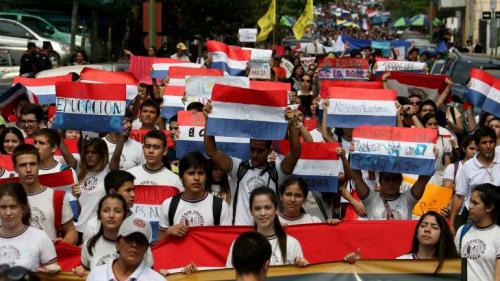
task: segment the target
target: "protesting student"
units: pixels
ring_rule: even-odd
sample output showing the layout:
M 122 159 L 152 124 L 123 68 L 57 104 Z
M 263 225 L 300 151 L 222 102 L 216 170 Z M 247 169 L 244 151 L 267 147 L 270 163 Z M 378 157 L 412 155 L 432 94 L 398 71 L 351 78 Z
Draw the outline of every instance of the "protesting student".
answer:
M 24 143 L 24 138 L 21 131 L 15 127 L 8 127 L 4 129 L 3 129 L 1 133 L 0 134 L 0 153 L 3 155 L 12 155 L 13 152 L 16 147 Z
M 234 268 L 236 272 L 236 280 L 241 281 L 247 280 L 264 281 L 266 277 L 269 266 L 272 250 L 270 243 L 263 235 L 255 231 L 249 231 L 241 234 L 234 242 L 231 254 L 232 257 L 231 264 Z
M 210 159 L 208 159 L 208 179 L 207 177 L 208 185 L 208 191 L 214 195 L 222 199 L 230 206 L 231 202 L 231 186 L 229 185 L 234 185 L 234 182 L 230 179 L 228 174 L 224 171 Z
M 21 108 L 20 115 L 20 122 L 22 126 L 22 131 L 24 136 L 28 138 L 33 138 L 33 134 L 40 128 L 42 127 L 43 109 L 40 105 L 36 104 L 28 103 Z

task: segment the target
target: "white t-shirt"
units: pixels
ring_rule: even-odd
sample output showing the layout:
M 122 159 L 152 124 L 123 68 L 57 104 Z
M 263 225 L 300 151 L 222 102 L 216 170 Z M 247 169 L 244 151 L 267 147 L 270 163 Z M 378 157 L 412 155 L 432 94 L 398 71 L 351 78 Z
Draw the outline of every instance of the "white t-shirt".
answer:
M 287 217 L 280 213 L 278 216 L 279 219 L 281 224 L 292 225 L 305 224 L 318 223 L 322 223 L 321 219 L 317 218 L 319 217 L 311 216 L 310 214 L 304 213 L 299 216 L 295 218 L 291 218 Z
M 189 226 L 214 226 L 213 205 L 214 195 L 206 193 L 202 198 L 195 200 L 190 200 L 182 196 L 177 207 L 173 220 L 174 225 L 177 224 L 183 224 Z M 170 226 L 168 217 L 169 209 L 172 198 L 169 198 L 163 202 L 159 220 L 160 229 L 165 230 Z M 231 225 L 231 219 L 229 216 L 229 212 L 227 202 L 223 201 L 220 220 L 220 225 Z
M 57 256 L 54 245 L 49 236 L 43 231 L 27 225 L 20 233 L 14 236 L 5 236 L 0 234 L 0 264 L 7 264 L 11 266 L 22 266 L 32 271 L 37 271 L 38 267 L 47 265 L 56 262 Z
M 65 164 L 61 163 L 59 160 L 55 159 L 56 161 L 56 165 L 50 168 L 45 169 L 41 168 L 39 168 L 39 175 L 43 175 L 57 173 L 67 169 L 71 169 L 73 177 L 74 183 L 78 182 L 77 177 L 76 171 Z M 76 202 L 77 198 L 71 193 L 71 190 L 66 190 L 65 196 L 68 201 L 70 202 L 75 200 L 75 204 L 77 204 Z
M 270 260 L 270 266 L 280 265 L 284 265 L 293 264 L 296 257 L 302 258 L 304 257 L 301 246 L 298 240 L 291 236 L 287 234 L 286 255 L 286 262 L 284 263 L 279 245 L 277 236 L 275 235 L 270 237 L 266 237 L 271 245 L 272 253 Z M 232 251 L 234 243 L 233 240 L 229 253 L 228 257 L 226 261 L 226 267 L 232 267 Z
M 120 159 L 120 170 L 126 170 L 136 166 L 144 164 L 144 156 L 142 147 L 141 143 L 140 143 L 135 140 L 128 138 L 124 144 L 122 152 Z M 117 144 L 118 143 L 110 141 L 107 137 L 102 138 L 106 143 L 108 148 L 109 156 L 110 161 L 112 156 Z
M 410 253 L 408 254 L 406 254 L 398 257 L 395 259 L 402 260 L 412 260 L 417 259 L 415 255 L 416 254 Z
M 467 258 L 467 280 L 494 280 L 495 276 L 495 266 L 496 262 L 500 257 L 500 226 L 494 224 L 487 228 L 479 229 L 474 224 L 462 238 L 461 249 L 460 248 L 460 237 L 464 226 L 460 227 L 455 238 L 455 244 L 458 252 L 462 258 Z
M 463 161 L 458 161 L 457 171 L 455 171 L 455 163 L 450 163 L 445 169 L 443 177 L 443 180 L 448 180 L 454 183 L 455 183 L 459 176 L 462 170 L 463 166 Z
M 400 194 L 398 198 L 394 200 L 386 200 L 391 213 L 390 218 L 396 220 L 412 220 L 412 211 L 414 206 L 418 200 L 414 198 L 411 192 L 411 188 L 405 192 Z M 370 190 L 368 197 L 363 200 L 362 201 L 365 207 L 367 214 L 367 220 L 387 220 L 387 211 L 385 206 L 384 201 L 380 193 Z
M 110 170 L 108 165 L 101 171 L 99 172 L 88 172 L 88 173 L 81 182 L 81 193 L 79 198 L 79 202 L 81 207 L 81 211 L 79 216 L 78 221 L 75 225 L 76 230 L 83 233 L 86 227 L 87 222 L 93 217 L 97 217 L 97 210 L 100 199 L 106 195 L 104 184 L 104 179 L 107 174 Z
M 327 204 L 324 200 L 320 192 L 313 191 L 309 191 L 307 196 L 302 206 L 306 213 L 309 214 L 314 217 L 318 218 L 321 222 L 325 222 L 325 217 L 321 209 L 319 203 L 320 205 L 321 203 L 324 208 L 325 213 L 326 211 L 327 218 L 332 218 L 333 210 L 333 204 Z M 314 194 L 316 194 L 319 200 L 315 198 Z
M 253 225 L 254 223 L 249 206 L 249 200 L 251 192 L 256 188 L 262 186 L 269 186 L 272 190 L 276 192 L 277 188 L 274 182 L 270 178 L 267 172 L 261 175 L 264 167 L 256 167 L 248 170 L 242 179 L 241 179 L 237 198 L 235 218 L 235 225 Z M 231 157 L 232 165 L 230 172 L 230 177 L 237 180 L 237 174 L 239 166 L 242 160 L 237 158 Z M 289 175 L 286 174 L 282 171 L 281 162 L 278 158 L 275 163 L 275 164 L 278 175 L 278 185 L 282 183 Z M 231 190 L 233 205 L 235 200 L 235 194 L 237 185 Z
M 128 280 L 145 281 L 164 281 L 167 279 L 160 274 L 149 267 L 148 266 L 144 259 L 143 260 L 136 270 L 129 276 Z M 89 274 L 86 280 L 89 281 L 106 281 L 113 280 L 113 281 L 117 280 L 114 274 L 112 268 L 114 262 L 108 262 L 107 264 L 95 267 Z
M 2 169 L 0 175 L 0 179 L 8 178 L 12 177 L 16 177 L 18 175 L 13 171 L 8 171 L 4 169 Z
M 30 224 L 31 226 L 45 231 L 52 240 L 57 239 L 57 234 L 54 221 L 55 217 L 53 203 L 54 190 L 50 188 L 44 187 L 41 190 L 35 193 L 28 193 L 28 201 L 31 208 L 31 215 Z M 63 202 L 62 215 L 62 219 L 61 224 L 64 224 L 72 220 L 73 214 L 68 200 L 65 196 Z
M 438 153 L 438 157 L 436 159 L 435 169 L 435 173 L 434 174 L 430 180 L 431 183 L 439 185 L 442 185 L 442 182 L 445 168 L 444 163 L 444 155 L 446 154 L 450 154 L 452 150 L 452 148 L 448 138 L 446 138 L 440 135 L 437 140 L 435 147 Z M 445 130 L 447 129 L 442 128 Z
M 172 172 L 164 167 L 156 171 L 152 171 L 147 169 L 144 165 L 139 165 L 127 170 L 130 173 L 135 177 L 134 185 L 158 185 L 176 187 L 180 192 L 184 192 L 184 188 L 180 180 L 178 175 Z

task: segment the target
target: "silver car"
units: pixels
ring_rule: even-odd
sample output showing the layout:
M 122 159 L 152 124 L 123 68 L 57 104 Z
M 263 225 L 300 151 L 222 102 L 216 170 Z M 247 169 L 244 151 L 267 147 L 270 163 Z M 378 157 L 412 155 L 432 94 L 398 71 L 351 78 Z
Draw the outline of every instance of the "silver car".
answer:
M 7 19 L 0 19 L 0 50 L 7 50 L 13 62 L 18 65 L 23 54 L 27 49 L 27 42 L 34 42 L 37 47 L 41 48 L 43 44 L 43 41 L 50 41 L 53 49 L 59 56 L 62 63 L 68 62 L 70 58 L 70 52 L 69 54 L 70 46 L 68 44 L 48 38 L 42 37 L 31 29 L 24 25 L 16 21 Z

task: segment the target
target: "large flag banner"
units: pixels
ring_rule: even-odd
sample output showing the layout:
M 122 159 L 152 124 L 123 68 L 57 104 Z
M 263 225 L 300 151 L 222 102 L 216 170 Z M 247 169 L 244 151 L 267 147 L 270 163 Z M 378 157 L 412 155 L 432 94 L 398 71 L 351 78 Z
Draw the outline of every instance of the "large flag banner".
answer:
M 453 194 L 453 188 L 441 186 L 436 184 L 428 183 L 426 186 L 423 196 L 421 198 L 416 204 L 412 212 L 414 216 L 419 217 L 431 210 L 440 213 L 442 209 L 449 207 Z M 402 189 L 406 190 L 411 188 L 415 183 L 417 179 L 411 176 L 405 175 L 403 177 Z
M 320 80 L 368 80 L 369 76 L 369 64 L 367 59 L 355 58 L 324 58 L 320 64 L 318 74 Z
M 101 132 L 121 132 L 125 113 L 126 103 L 126 89 L 124 84 L 96 84 L 71 82 L 56 83 L 56 113 L 54 121 L 53 128 L 59 129 Z
M 54 104 L 56 100 L 56 93 L 55 86 L 57 82 L 72 82 L 72 77 L 71 73 L 66 75 L 43 78 L 27 78 L 18 76 L 13 79 L 13 85 L 19 83 L 23 85 L 29 93 L 36 96 L 39 104 Z
M 194 68 L 178 66 L 170 67 L 168 76 L 169 80 L 168 84 L 174 86 L 185 86 L 185 81 L 188 77 L 192 77 L 201 76 L 206 77 L 223 76 L 224 72 L 219 69 L 201 68 Z
M 302 149 L 300 157 L 293 171 L 293 175 L 300 177 L 306 181 L 310 190 L 321 192 L 337 192 L 338 188 L 338 174 L 343 172 L 343 168 L 342 163 L 335 150 L 339 147 L 339 143 L 308 143 L 304 142 L 300 144 Z M 283 157 L 290 152 L 290 144 L 288 140 L 283 140 L 279 142 L 279 150 L 280 157 Z
M 328 126 L 336 128 L 354 128 L 363 125 L 380 125 L 395 126 L 397 123 L 396 115 L 397 111 L 395 103 L 396 97 L 396 92 L 392 90 L 382 89 L 339 88 L 331 86 L 328 90 L 328 94 L 325 98 L 329 99 L 330 103 L 328 110 L 327 122 Z
M 297 40 L 303 39 L 302 38 L 305 32 L 305 30 L 309 25 L 313 23 L 314 17 L 314 11 L 313 0 L 307 0 L 307 2 L 304 10 L 300 17 L 297 20 L 292 29 L 294 35 Z
M 62 190 L 71 193 L 73 185 L 77 184 L 76 178 L 74 174 L 72 169 L 67 169 L 62 171 L 54 173 L 41 175 L 39 177 L 40 184 L 57 190 Z M 19 177 L 12 177 L 0 179 L 0 184 L 12 182 L 19 182 Z
M 180 134 L 179 138 L 176 142 L 176 154 L 179 159 L 188 152 L 197 151 L 204 153 L 204 144 L 203 140 L 205 132 L 205 118 L 204 114 L 200 112 L 184 111 L 178 111 L 178 123 Z M 224 151 L 227 155 L 246 160 L 250 158 L 250 145 L 249 147 L 250 140 L 247 138 L 221 137 L 215 137 L 218 149 Z
M 209 53 L 212 57 L 212 61 L 211 68 L 223 70 L 225 74 L 233 76 L 245 76 L 245 70 L 249 61 L 250 61 L 252 52 L 253 51 L 236 46 L 227 45 L 222 42 L 210 40 L 207 43 L 207 49 Z
M 203 65 L 194 63 L 192 63 L 185 61 L 179 61 L 181 62 L 163 63 L 153 63 L 152 66 L 151 77 L 157 79 L 164 79 L 168 77 L 170 77 L 170 68 L 175 67 L 191 68 L 196 69 L 201 69 Z
M 436 75 L 412 73 L 398 72 L 392 72 L 387 81 L 389 88 L 397 91 L 398 96 L 404 97 L 408 97 L 412 95 L 416 95 L 420 96 L 422 100 L 429 99 L 435 100 L 438 95 L 446 89 L 445 75 Z
M 257 41 L 265 41 L 273 29 L 273 28 L 276 23 L 276 0 L 271 0 L 271 2 L 266 14 L 259 19 L 257 23 L 260 28 L 260 32 L 257 36 Z
M 262 91 L 215 84 L 212 94 L 212 101 L 213 109 L 207 122 L 207 134 L 215 136 L 221 136 L 268 140 L 279 140 L 283 139 L 287 131 L 288 123 L 285 119 L 284 113 L 287 105 L 287 92 L 278 90 L 270 91 Z
M 21 83 L 16 83 L 16 84 L 0 95 L 0 108 L 3 116 L 8 116 L 15 113 L 14 111 L 20 99 L 28 99 L 32 103 L 38 104 L 38 98 L 32 94 L 28 93 L 25 87 Z
M 377 61 L 374 68 L 374 72 L 382 72 L 393 71 L 410 72 L 423 73 L 427 71 L 427 66 L 425 63 L 421 62 L 402 61 L 394 60 L 379 60 L 381 61 Z
M 383 89 L 383 83 L 380 81 L 357 81 L 335 80 L 321 80 L 320 83 L 320 91 L 321 97 L 323 97 L 327 96 L 329 86 L 330 87 L 334 87 L 353 88 L 376 89 Z
M 177 114 L 177 112 L 185 109 L 185 105 L 183 101 L 183 97 L 185 92 L 185 87 L 181 86 L 174 86 L 166 85 L 163 89 L 163 107 L 160 113 L 161 116 L 166 119 L 170 119 L 172 117 Z
M 137 79 L 139 83 L 152 84 L 151 73 L 153 68 L 153 64 L 162 63 L 170 63 L 168 64 L 177 63 L 181 63 L 183 64 L 188 62 L 175 59 L 167 58 L 150 57 L 142 56 L 131 56 L 129 66 L 129 72 L 133 73 Z
M 350 153 L 350 164 L 353 169 L 375 171 L 424 175 L 433 175 L 435 170 L 435 156 L 433 150 L 437 140 L 437 130 L 433 129 L 392 127 L 384 126 L 362 126 L 354 129 L 353 134 L 354 151 Z
M 207 100 L 211 99 L 212 95 L 212 91 L 215 84 L 219 84 L 244 88 L 250 88 L 251 83 L 248 77 L 239 77 L 225 76 L 221 77 L 207 76 L 192 76 L 186 78 L 185 87 L 186 97 L 190 97 L 197 98 L 203 100 Z
M 251 80 L 250 83 L 250 87 L 251 89 L 260 90 L 283 90 L 288 92 L 291 91 L 291 85 L 290 83 L 286 83 L 269 81 L 263 81 Z
M 500 79 L 496 78 L 490 74 L 482 70 L 478 69 L 471 69 L 471 74 L 470 72 L 471 79 L 469 88 L 465 92 L 467 100 L 476 106 L 487 112 L 491 113 L 500 118 Z
M 85 67 L 80 74 L 80 82 L 93 83 L 120 84 L 125 84 L 126 90 L 126 99 L 130 102 L 137 96 L 138 92 L 137 86 L 138 82 L 134 75 L 129 72 L 117 72 L 102 70 L 91 68 Z

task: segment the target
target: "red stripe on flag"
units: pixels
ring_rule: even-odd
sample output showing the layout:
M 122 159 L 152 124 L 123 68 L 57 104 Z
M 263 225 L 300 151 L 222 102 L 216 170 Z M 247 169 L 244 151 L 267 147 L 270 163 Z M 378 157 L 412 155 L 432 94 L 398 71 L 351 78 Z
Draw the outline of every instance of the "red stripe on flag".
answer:
M 84 99 L 100 100 L 121 101 L 125 101 L 126 97 L 126 88 L 125 84 L 95 84 L 91 83 L 69 82 L 62 82 L 56 84 L 56 96 L 59 97 L 69 98 Z
M 371 89 L 383 89 L 383 83 L 380 81 L 355 81 L 333 80 L 321 80 L 321 86 L 320 84 L 321 92 L 321 98 L 325 97 L 328 92 L 328 88 L 331 87 L 358 88 Z
M 339 142 L 323 143 L 310 143 L 303 142 L 301 145 L 301 152 L 300 159 L 307 160 L 338 160 L 339 156 L 337 155 L 336 150 L 339 146 Z M 279 146 L 279 152 L 284 155 L 287 155 L 290 151 L 290 145 L 288 140 L 282 140 L 278 142 Z
M 114 83 L 119 84 L 123 83 L 124 84 L 132 85 L 136 85 L 138 82 L 134 75 L 129 72 L 115 72 L 85 67 L 80 74 L 80 80 L 87 80 L 100 82 L 114 84 Z
M 184 96 L 185 91 L 185 87 L 183 86 L 176 86 L 166 85 L 163 89 L 163 95 L 172 96 Z
M 287 91 L 277 90 L 265 91 L 250 89 L 241 88 L 237 87 L 215 84 L 212 91 L 212 100 L 222 102 L 238 103 L 248 105 L 272 106 L 279 107 L 285 107 L 287 104 Z
M 64 139 L 64 143 L 66 146 L 69 153 L 74 154 L 79 154 L 78 139 L 74 138 L 70 138 L 72 139 Z M 60 149 L 57 149 L 55 153 L 56 156 L 62 156 Z
M 205 125 L 205 118 L 204 114 L 200 112 L 184 111 L 178 111 L 178 124 L 179 126 L 198 127 L 204 127 Z
M 395 101 L 398 93 L 394 90 L 384 89 L 373 89 L 353 88 L 331 87 L 328 90 L 327 96 L 324 98 L 337 99 L 364 100 L 386 100 Z
M 10 171 L 14 171 L 14 166 L 12 160 L 12 155 L 0 155 L 0 167 L 4 169 L 5 170 Z
M 168 73 L 168 77 L 170 78 L 183 79 L 187 76 L 223 76 L 223 71 L 219 69 L 198 68 L 194 68 L 177 66 L 174 66 L 169 68 Z
M 152 64 L 157 63 L 187 63 L 184 61 L 168 58 L 147 57 L 143 56 L 131 56 L 129 66 L 129 72 L 134 73 L 133 74 L 140 83 L 152 84 L 151 75 Z
M 165 200 L 180 192 L 177 188 L 172 186 L 148 185 L 136 185 L 134 191 L 136 196 L 135 199 L 135 204 L 157 205 L 161 205 Z
M 221 52 L 226 53 L 228 59 L 239 61 L 249 61 L 251 57 L 251 50 L 244 50 L 240 47 L 236 46 L 227 45 L 221 42 L 217 41 L 209 40 L 207 43 L 207 48 L 208 52 Z
M 63 171 L 55 173 L 49 174 L 40 175 L 39 180 L 40 184 L 51 188 L 55 188 L 74 185 L 76 183 L 71 168 Z M 19 182 L 19 177 L 12 177 L 10 178 L 6 178 L 0 179 L 0 184 L 12 182 Z
M 489 85 L 493 85 L 497 79 L 495 77 L 488 73 L 480 69 L 478 69 L 472 68 L 470 72 L 470 77 L 473 78 L 480 80 Z
M 71 73 L 66 75 L 49 77 L 41 78 L 27 78 L 18 76 L 14 78 L 13 83 L 14 86 L 16 83 L 20 83 L 25 86 L 42 86 L 55 85 L 57 81 L 58 82 L 70 82 L 72 81 L 72 77 Z
M 291 84 L 289 83 L 274 82 L 268 81 L 258 81 L 250 80 L 250 87 L 251 89 L 262 90 L 280 90 L 291 91 Z
M 417 128 L 404 128 L 400 127 L 380 126 L 361 126 L 354 129 L 353 134 L 353 138 L 362 138 L 375 140 L 398 141 L 408 142 L 423 143 L 436 143 L 437 139 L 437 129 Z
M 431 89 L 438 89 L 439 93 L 440 93 L 445 89 L 446 85 L 445 80 L 447 76 L 443 75 L 433 74 L 434 75 L 408 72 L 392 72 L 388 80 L 396 80 L 402 84 L 411 85 L 419 87 L 423 87 Z M 382 75 L 378 76 L 378 80 L 381 80 Z

